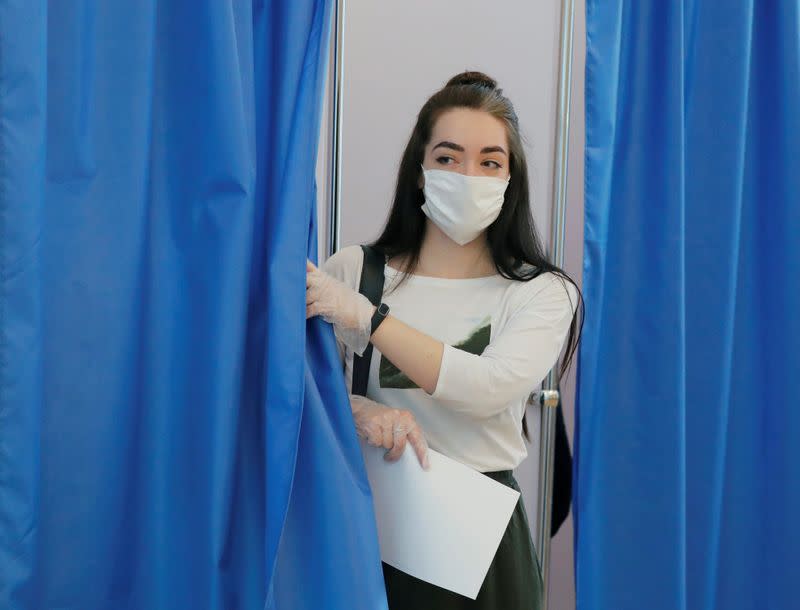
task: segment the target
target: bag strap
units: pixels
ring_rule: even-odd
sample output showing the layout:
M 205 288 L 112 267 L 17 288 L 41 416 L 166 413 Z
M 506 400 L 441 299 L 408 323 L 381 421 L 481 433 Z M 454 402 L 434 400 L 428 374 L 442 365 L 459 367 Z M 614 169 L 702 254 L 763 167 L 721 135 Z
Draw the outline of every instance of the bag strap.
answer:
M 554 537 L 569 515 L 572 501 L 572 475 L 573 463 L 562 406 L 561 394 L 559 391 L 559 400 L 556 410 L 556 424 L 555 431 L 554 454 L 553 489 L 551 521 L 551 537 Z
M 383 295 L 385 258 L 381 251 L 371 246 L 361 245 L 364 257 L 359 287 L 359 292 L 368 298 L 373 305 L 379 305 Z M 354 355 L 353 365 L 352 394 L 366 396 L 369 372 L 373 346 L 369 343 L 362 356 Z

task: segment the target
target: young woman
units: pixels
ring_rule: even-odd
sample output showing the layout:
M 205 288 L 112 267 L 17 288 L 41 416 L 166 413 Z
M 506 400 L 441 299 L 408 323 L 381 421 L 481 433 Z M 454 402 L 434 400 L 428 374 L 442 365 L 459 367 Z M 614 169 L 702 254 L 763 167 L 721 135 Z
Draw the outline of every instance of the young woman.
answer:
M 512 472 L 527 455 L 524 416 L 527 400 L 554 365 L 566 343 L 561 373 L 566 371 L 578 344 L 582 321 L 579 290 L 571 279 L 547 260 L 531 216 L 527 167 L 515 111 L 494 80 L 482 73 L 468 72 L 455 76 L 423 105 L 401 161 L 393 205 L 386 227 L 374 245 L 385 257 L 384 307 L 376 308 L 357 291 L 364 257 L 361 247 L 346 247 L 329 259 L 320 271 L 308 262 L 307 317 L 320 315 L 333 324 L 344 362 L 345 377 L 350 387 L 354 353 L 361 355 L 370 341 L 374 345 L 366 397 L 350 396 L 357 431 L 372 444 L 387 449 L 386 459 L 396 460 L 410 444 L 423 466 L 427 468 L 427 445 L 518 491 Z M 477 599 L 473 601 L 383 566 L 390 610 L 476 609 L 533 610 L 540 608 L 543 584 L 523 504 L 520 499 Z

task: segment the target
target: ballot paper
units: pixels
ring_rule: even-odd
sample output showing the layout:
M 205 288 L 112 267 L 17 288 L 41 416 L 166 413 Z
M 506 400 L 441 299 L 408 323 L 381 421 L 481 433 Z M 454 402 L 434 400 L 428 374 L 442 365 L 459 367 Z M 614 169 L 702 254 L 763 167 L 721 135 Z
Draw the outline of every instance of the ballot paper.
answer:
M 381 557 L 384 562 L 415 577 L 473 599 L 477 596 L 519 498 L 519 493 L 470 468 L 434 451 L 429 451 L 430 468 L 427 472 L 422 469 L 414 452 L 409 445 L 398 462 L 391 463 L 384 460 L 385 449 L 372 447 L 361 443 L 374 501 Z

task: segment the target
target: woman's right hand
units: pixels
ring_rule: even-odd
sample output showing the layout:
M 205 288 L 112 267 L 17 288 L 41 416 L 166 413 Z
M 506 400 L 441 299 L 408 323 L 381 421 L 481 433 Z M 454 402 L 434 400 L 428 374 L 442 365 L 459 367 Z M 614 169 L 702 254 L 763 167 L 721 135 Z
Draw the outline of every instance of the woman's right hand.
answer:
M 427 442 L 421 429 L 414 416 L 410 411 L 391 408 L 359 395 L 350 395 L 351 406 L 357 432 L 360 437 L 366 440 L 369 445 L 388 449 L 384 457 L 388 461 L 396 461 L 401 457 L 407 444 L 411 444 L 423 469 L 428 470 L 429 466 Z

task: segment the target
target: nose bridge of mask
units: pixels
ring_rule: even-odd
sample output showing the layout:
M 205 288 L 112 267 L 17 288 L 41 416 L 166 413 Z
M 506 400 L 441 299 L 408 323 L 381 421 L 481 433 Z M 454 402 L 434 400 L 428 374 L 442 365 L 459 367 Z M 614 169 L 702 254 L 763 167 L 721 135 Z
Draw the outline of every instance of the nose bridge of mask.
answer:
M 510 176 L 506 179 L 489 176 L 477 176 L 462 174 L 458 172 L 435 169 L 427 169 L 423 167 L 424 184 L 432 186 L 429 182 L 434 182 L 438 189 L 470 195 L 476 199 L 487 196 L 503 194 L 510 181 Z

